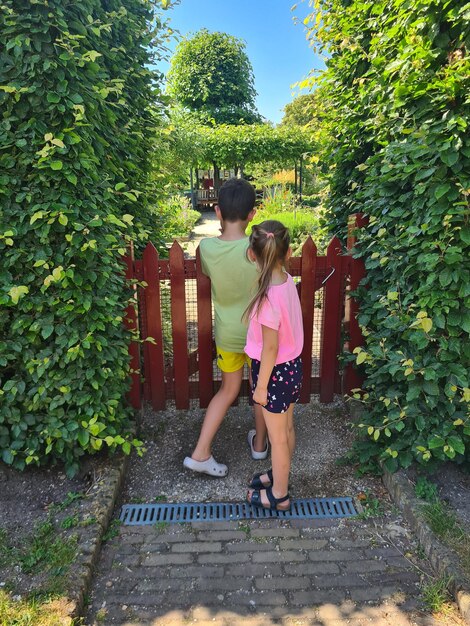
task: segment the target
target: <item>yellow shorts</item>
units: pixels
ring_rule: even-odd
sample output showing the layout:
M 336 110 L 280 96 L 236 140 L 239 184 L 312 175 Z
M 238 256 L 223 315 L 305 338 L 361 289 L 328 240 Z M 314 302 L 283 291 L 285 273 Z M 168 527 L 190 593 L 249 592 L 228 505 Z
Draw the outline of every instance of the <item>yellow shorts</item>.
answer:
M 217 364 L 219 368 L 222 372 L 229 373 L 237 371 L 243 367 L 246 362 L 250 366 L 251 364 L 251 360 L 245 352 L 240 353 L 232 352 L 223 350 L 216 346 L 217 358 Z

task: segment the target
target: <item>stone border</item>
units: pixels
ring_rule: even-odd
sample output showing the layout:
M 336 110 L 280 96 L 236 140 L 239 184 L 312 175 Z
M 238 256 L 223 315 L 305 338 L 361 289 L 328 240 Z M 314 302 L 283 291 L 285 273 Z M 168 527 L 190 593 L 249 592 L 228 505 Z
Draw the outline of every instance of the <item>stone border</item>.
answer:
M 416 534 L 433 568 L 438 574 L 447 576 L 451 578 L 449 589 L 457 603 L 462 617 L 466 624 L 470 624 L 470 587 L 459 565 L 457 556 L 453 551 L 446 547 L 432 531 L 420 513 L 422 502 L 415 495 L 410 482 L 404 471 L 400 470 L 393 474 L 383 468 L 383 482 L 395 502 L 402 512 Z
M 69 614 L 71 619 L 79 618 L 84 608 L 86 597 L 90 589 L 93 574 L 93 570 L 97 563 L 100 553 L 103 536 L 107 529 L 128 467 L 129 457 L 121 453 L 117 453 L 110 457 L 103 475 L 92 487 L 91 494 L 87 500 L 86 512 L 87 516 L 96 520 L 93 524 L 83 528 L 80 534 L 77 547 L 77 557 L 70 568 L 68 589 L 66 594 L 69 601 Z

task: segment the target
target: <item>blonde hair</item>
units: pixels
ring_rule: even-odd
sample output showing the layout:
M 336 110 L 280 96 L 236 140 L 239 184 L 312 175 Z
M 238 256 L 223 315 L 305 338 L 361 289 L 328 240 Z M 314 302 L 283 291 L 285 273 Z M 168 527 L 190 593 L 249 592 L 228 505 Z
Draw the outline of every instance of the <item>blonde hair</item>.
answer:
M 278 262 L 284 263 L 289 249 L 290 239 L 289 230 L 281 222 L 274 220 L 266 220 L 260 224 L 253 226 L 249 239 L 249 247 L 253 252 L 259 267 L 260 273 L 257 292 L 250 302 L 243 316 L 246 321 L 249 320 L 254 310 L 258 313 L 266 297 L 271 283 L 273 270 Z

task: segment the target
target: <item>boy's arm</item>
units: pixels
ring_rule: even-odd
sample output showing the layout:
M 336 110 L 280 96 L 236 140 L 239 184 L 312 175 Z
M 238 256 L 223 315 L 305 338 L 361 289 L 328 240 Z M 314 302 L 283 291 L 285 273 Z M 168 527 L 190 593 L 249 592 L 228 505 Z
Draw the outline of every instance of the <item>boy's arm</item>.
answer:
M 200 241 L 199 246 L 199 252 L 200 256 L 201 266 L 202 273 L 206 276 L 210 278 L 210 275 L 204 259 L 204 239 Z
M 267 404 L 267 389 L 270 376 L 276 362 L 278 351 L 278 330 L 262 325 L 262 331 L 263 345 L 260 362 L 260 369 L 257 384 L 253 396 L 253 401 L 263 406 Z

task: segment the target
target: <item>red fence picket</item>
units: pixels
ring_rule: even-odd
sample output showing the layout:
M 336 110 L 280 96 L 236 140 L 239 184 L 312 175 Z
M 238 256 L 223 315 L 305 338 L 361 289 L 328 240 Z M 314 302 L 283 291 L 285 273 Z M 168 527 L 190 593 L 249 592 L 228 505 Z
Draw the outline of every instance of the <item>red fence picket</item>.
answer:
M 158 266 L 159 259 L 158 252 L 150 242 L 146 247 L 143 254 L 143 279 L 147 285 L 143 291 L 146 320 L 146 327 L 143 333 L 143 340 L 152 339 L 146 344 L 145 359 L 146 378 L 149 383 L 150 396 L 152 407 L 156 410 L 165 409 L 165 390 L 164 357 L 160 289 Z
M 174 380 L 175 403 L 177 409 L 189 409 L 189 369 L 187 324 L 185 286 L 185 272 L 184 253 L 179 243 L 175 241 L 170 249 L 169 258 L 169 263 L 171 287 L 171 313 L 173 348 Z
M 328 245 L 326 258 L 327 264 L 330 269 L 330 275 L 325 286 L 322 340 L 320 362 L 320 377 L 321 381 L 320 390 L 320 403 L 332 402 L 334 395 L 335 377 L 338 366 L 339 342 L 339 333 L 342 311 L 341 293 L 343 281 L 341 255 L 342 251 L 340 241 L 335 236 Z
M 213 357 L 212 324 L 211 287 L 209 278 L 202 273 L 199 247 L 196 252 L 197 303 L 198 337 L 199 391 L 200 408 L 206 408 L 207 407 L 213 395 Z
M 141 380 L 139 343 L 136 341 L 131 341 L 129 347 L 131 378 L 131 385 L 129 393 L 130 405 L 137 410 L 141 407 Z M 137 291 L 135 286 L 132 286 L 132 292 L 129 304 L 126 309 L 124 323 L 127 329 L 133 333 L 138 334 L 137 307 Z M 131 280 L 134 278 L 134 267 L 133 269 L 134 257 L 133 247 L 131 243 L 128 255 L 124 257 L 126 268 L 125 275 L 126 279 Z
M 185 259 L 181 246 L 175 241 L 170 250 L 169 259 L 160 259 L 154 246 L 148 243 L 141 260 L 134 260 L 132 256 L 126 258 L 127 269 L 126 276 L 144 281 L 139 294 L 140 315 L 139 320 L 142 339 L 152 338 L 150 342 L 144 342 L 143 361 L 145 398 L 150 401 L 154 409 L 165 409 L 167 399 L 174 399 L 177 409 L 189 408 L 190 399 L 198 398 L 200 407 L 206 408 L 219 384 L 214 378 L 214 344 L 212 336 L 212 312 L 210 280 L 202 273 L 199 248 L 194 259 Z M 289 259 L 289 271 L 298 281 L 304 327 L 302 403 L 310 402 L 311 393 L 320 393 L 320 402 L 330 402 L 342 388 L 338 358 L 341 350 L 340 341 L 343 313 L 345 325 L 349 338 L 346 348 L 351 351 L 363 342 L 357 320 L 357 303 L 348 295 L 350 290 L 355 288 L 364 275 L 363 262 L 343 255 L 340 241 L 335 237 L 329 244 L 326 256 L 319 256 L 314 242 L 309 238 L 302 247 L 301 256 Z M 186 302 L 186 281 L 196 279 L 197 305 L 197 348 L 188 354 L 188 318 L 185 307 L 193 305 L 193 296 Z M 170 285 L 171 311 L 172 356 L 165 356 L 163 314 L 161 303 L 161 281 Z M 129 348 L 132 359 L 132 385 L 130 397 L 133 406 L 140 407 L 141 382 L 139 345 L 134 341 Z M 312 372 L 312 358 L 318 354 L 311 349 L 314 330 L 318 331 L 321 322 L 319 364 L 321 373 Z M 355 370 L 349 365 L 345 371 L 343 381 L 345 393 L 361 384 Z M 126 325 L 133 330 L 137 330 L 136 306 L 130 305 L 127 310 Z M 353 224 L 361 226 L 365 221 L 359 216 L 353 216 L 349 231 L 348 250 L 354 245 Z M 316 320 L 315 293 L 323 289 L 325 283 L 323 298 L 317 297 L 317 307 L 323 301 L 321 318 Z M 245 381 L 242 390 L 247 395 L 248 387 Z M 190 314 L 189 321 L 194 324 L 195 315 Z M 349 275 L 350 283 L 346 289 L 346 280 Z M 196 339 L 191 334 L 191 346 Z
M 354 259 L 351 255 L 351 251 L 354 247 L 356 243 L 356 229 L 364 227 L 367 223 L 367 219 L 361 213 L 350 216 L 348 227 L 348 232 L 347 247 L 349 255 L 350 266 L 349 271 L 350 279 L 346 295 L 345 308 L 345 317 L 344 319 L 346 332 L 348 336 L 348 340 L 345 345 L 345 349 L 350 352 L 353 352 L 355 348 L 363 345 L 363 338 L 357 318 L 358 312 L 358 304 L 356 300 L 349 295 L 350 292 L 356 290 L 360 282 L 366 275 L 365 266 L 362 259 Z M 352 363 L 348 363 L 345 368 L 344 381 L 344 393 L 349 394 L 352 389 L 361 387 L 363 380 Z
M 302 352 L 302 361 L 303 375 L 300 401 L 303 403 L 309 402 L 311 393 L 312 355 L 312 345 L 314 314 L 314 306 L 315 284 L 317 249 L 310 236 L 302 247 L 301 282 L 301 290 L 300 297 L 303 321 L 304 335 L 304 344 Z

